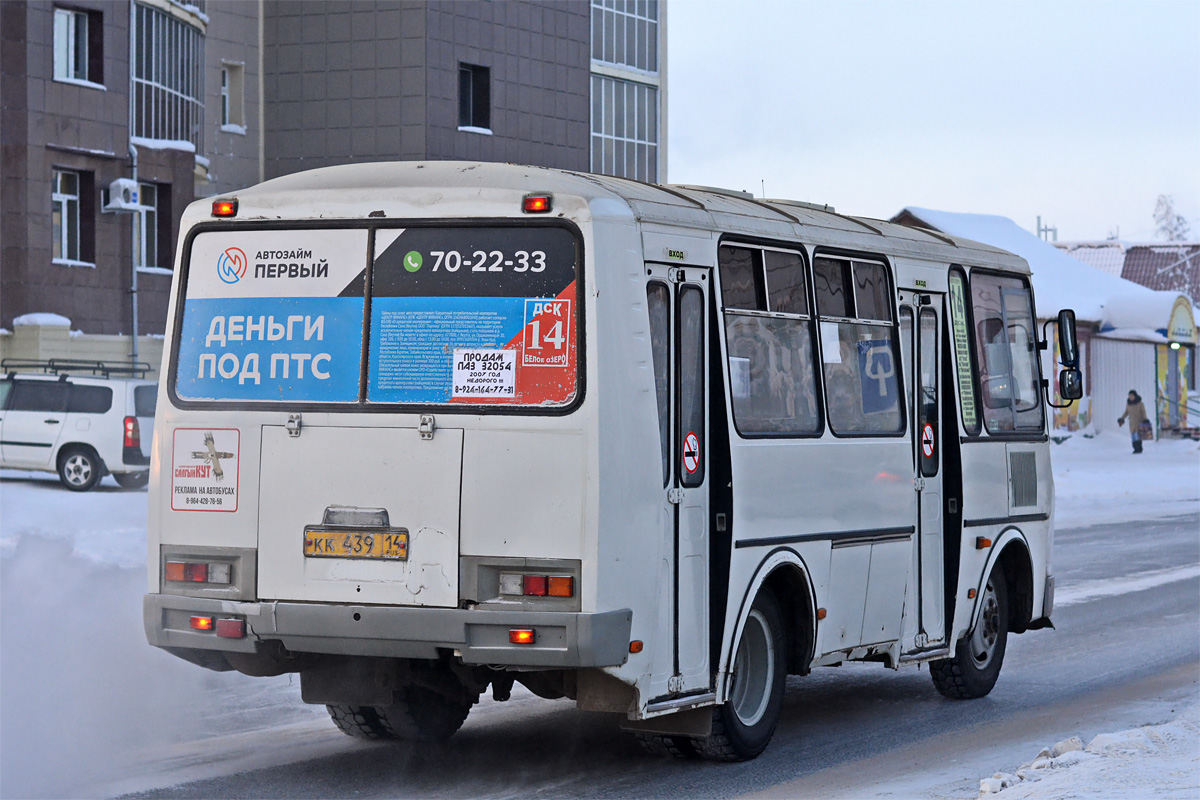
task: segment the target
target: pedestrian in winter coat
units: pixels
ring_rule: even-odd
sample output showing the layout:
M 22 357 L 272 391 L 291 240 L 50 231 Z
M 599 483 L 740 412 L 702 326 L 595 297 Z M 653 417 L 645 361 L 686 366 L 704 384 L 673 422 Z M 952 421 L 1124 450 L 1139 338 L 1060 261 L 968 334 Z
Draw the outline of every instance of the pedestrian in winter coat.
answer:
M 1131 440 L 1134 455 L 1142 452 L 1142 442 L 1140 430 L 1142 425 L 1148 418 L 1142 399 L 1135 390 L 1129 391 L 1125 413 L 1118 420 L 1118 426 L 1123 425 L 1126 419 L 1129 420 Z

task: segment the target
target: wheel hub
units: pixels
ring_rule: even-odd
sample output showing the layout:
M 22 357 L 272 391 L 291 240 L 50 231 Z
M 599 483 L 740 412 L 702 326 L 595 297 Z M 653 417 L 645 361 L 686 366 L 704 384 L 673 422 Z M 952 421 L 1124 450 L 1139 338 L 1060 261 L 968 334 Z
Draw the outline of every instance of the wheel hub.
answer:
M 67 461 L 65 472 L 69 481 L 76 485 L 81 485 L 87 482 L 91 475 L 91 464 L 87 459 L 77 455 L 70 457 Z
M 754 608 L 749 616 L 735 657 L 732 688 L 730 700 L 733 709 L 739 720 L 748 727 L 757 723 L 765 713 L 770 700 L 770 693 L 774 680 L 775 660 L 774 643 L 768 623 L 761 612 Z
M 976 663 L 981 667 L 985 667 L 991 660 L 998 637 L 1000 628 L 999 602 L 994 588 L 990 580 L 985 588 L 982 603 L 983 607 L 979 622 L 970 640 L 971 654 Z

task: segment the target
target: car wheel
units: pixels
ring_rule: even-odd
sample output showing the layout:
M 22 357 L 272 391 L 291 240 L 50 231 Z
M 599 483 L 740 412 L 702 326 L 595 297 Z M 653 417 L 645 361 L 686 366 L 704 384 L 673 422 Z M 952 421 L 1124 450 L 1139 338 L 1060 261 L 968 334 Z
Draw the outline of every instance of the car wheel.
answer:
M 149 475 L 149 471 L 139 471 L 141 472 L 123 473 L 114 473 L 113 476 L 119 486 L 125 489 L 136 489 L 145 487 L 148 483 Z
M 93 451 L 85 447 L 73 447 L 64 450 L 59 456 L 58 471 L 61 481 L 66 488 L 79 492 L 88 491 L 95 487 L 103 475 L 102 463 Z

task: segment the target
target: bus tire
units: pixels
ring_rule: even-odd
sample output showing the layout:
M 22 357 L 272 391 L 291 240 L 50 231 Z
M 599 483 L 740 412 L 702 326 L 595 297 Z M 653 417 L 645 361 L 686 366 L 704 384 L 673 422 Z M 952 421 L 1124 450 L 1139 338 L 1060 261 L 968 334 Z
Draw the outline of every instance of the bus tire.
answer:
M 370 706 L 327 705 L 327 710 L 335 726 L 344 733 L 355 738 L 375 740 L 384 740 L 398 738 L 387 719 L 380 716 L 376 709 Z
M 149 471 L 138 471 L 140 472 L 122 473 L 113 473 L 113 477 L 121 488 L 131 490 L 145 487 L 148 485 Z
M 418 686 L 409 686 L 397 691 L 393 705 L 376 709 L 381 719 L 385 720 L 397 739 L 429 742 L 446 740 L 462 726 L 474 702 L 471 698 L 446 695 Z
M 696 757 L 697 753 L 696 749 L 693 745 L 693 740 L 685 736 L 678 736 L 640 732 L 635 732 L 634 736 L 646 753 L 658 757 L 673 757 L 683 759 Z
M 709 760 L 724 761 L 742 761 L 755 758 L 765 749 L 773 734 L 780 716 L 786 679 L 787 636 L 778 603 L 770 591 L 763 589 L 755 600 L 746 621 L 732 665 L 732 677 L 728 699 L 713 711 L 712 731 L 710 735 L 693 739 L 692 744 L 699 755 Z
M 954 658 L 930 662 L 930 672 L 934 685 L 943 696 L 953 699 L 972 699 L 986 696 L 993 688 L 998 678 L 1006 649 L 1008 626 L 1008 597 L 1003 568 L 998 562 L 986 582 L 980 602 L 982 607 L 975 629 L 958 643 Z

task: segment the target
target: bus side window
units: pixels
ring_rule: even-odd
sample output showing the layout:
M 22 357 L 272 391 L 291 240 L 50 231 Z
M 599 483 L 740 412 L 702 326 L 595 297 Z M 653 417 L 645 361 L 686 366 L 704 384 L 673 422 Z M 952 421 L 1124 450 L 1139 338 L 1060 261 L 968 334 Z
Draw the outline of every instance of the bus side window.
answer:
M 718 252 L 734 421 L 741 435 L 813 435 L 820 432 L 815 371 L 815 347 L 812 317 L 809 313 L 805 265 L 799 253 L 767 248 L 725 245 Z
M 663 486 L 666 487 L 669 477 L 669 426 L 670 422 L 669 401 L 670 298 L 668 286 L 658 282 L 650 282 L 647 287 L 647 304 L 649 315 L 651 343 L 661 449 Z
M 1035 326 L 1030 290 L 1021 278 L 996 275 L 974 271 L 971 278 L 972 309 L 974 313 L 976 338 L 980 360 L 980 374 L 984 422 L 989 432 L 1040 431 L 1045 425 L 1041 404 L 1039 367 L 1037 361 Z
M 682 284 L 677 297 L 679 380 L 678 400 L 679 416 L 678 440 L 686 451 L 692 436 L 699 442 L 699 452 L 695 454 L 695 468 L 684 468 L 685 461 L 680 461 L 679 482 L 684 487 L 700 486 L 704 480 L 708 449 L 706 427 L 705 319 L 704 294 L 696 285 Z
M 838 434 L 897 434 L 903 432 L 903 418 L 900 400 L 898 347 L 886 268 L 881 263 L 823 256 L 814 260 L 828 416 L 831 429 Z

